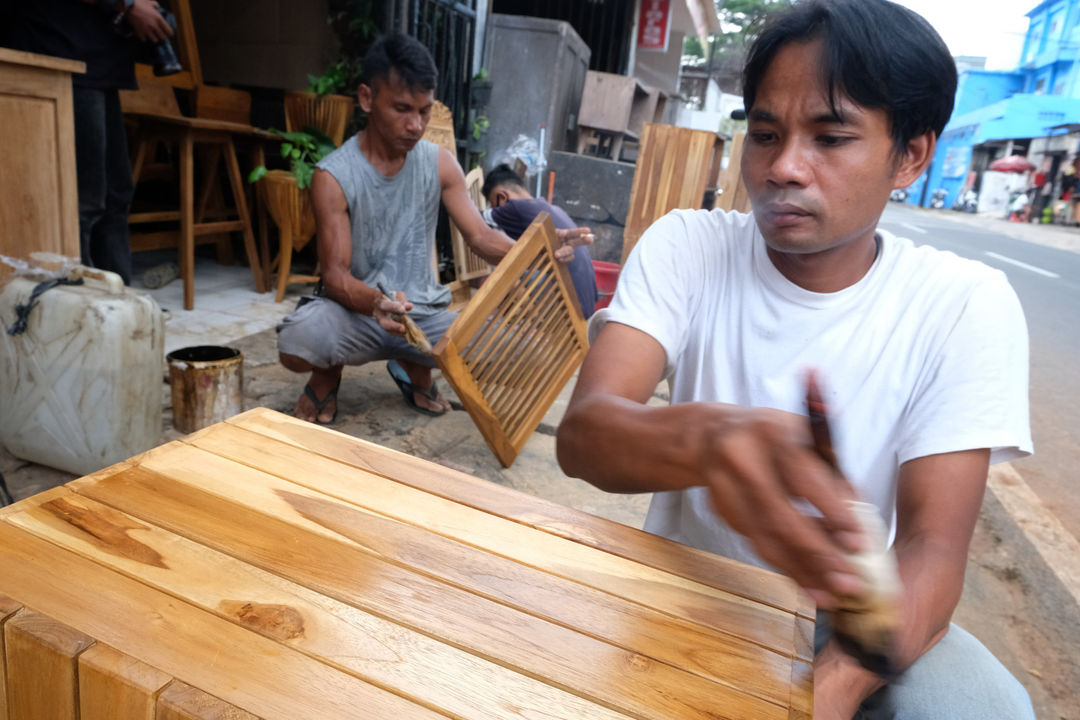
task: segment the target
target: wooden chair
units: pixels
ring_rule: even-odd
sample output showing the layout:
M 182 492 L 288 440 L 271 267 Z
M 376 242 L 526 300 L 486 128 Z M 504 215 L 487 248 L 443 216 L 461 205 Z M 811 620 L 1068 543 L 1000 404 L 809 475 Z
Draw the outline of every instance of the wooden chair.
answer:
M 633 180 L 629 209 L 624 232 L 621 264 L 625 262 L 634 246 L 646 229 L 656 220 L 671 210 L 678 208 L 702 208 L 706 189 L 710 185 L 715 186 L 718 178 L 724 142 L 716 132 L 694 130 L 661 124 L 644 123 L 640 149 Z
M 457 282 L 462 283 L 472 279 L 487 276 L 490 272 L 490 265 L 466 244 L 460 231 L 451 219 L 450 226 L 454 267 Z M 424 134 L 423 138 L 449 150 L 457 158 L 457 151 L 451 112 L 442 102 L 436 101 L 432 110 L 432 114 Z M 478 168 L 466 174 L 466 188 L 478 209 L 486 208 L 486 200 L 482 197 L 483 172 Z
M 132 173 L 134 183 L 138 185 L 144 164 L 153 148 L 162 143 L 178 146 L 179 206 L 174 210 L 134 213 L 128 218 L 131 226 L 154 222 L 179 222 L 179 237 L 172 231 L 132 234 L 132 250 L 140 250 L 179 246 L 180 270 L 184 283 L 184 307 L 189 310 L 194 308 L 193 264 L 195 243 L 200 242 L 220 242 L 220 233 L 239 231 L 243 235 L 245 250 L 258 292 L 266 292 L 267 286 L 256 246 L 234 142 L 235 137 L 256 137 L 264 134 L 247 124 L 204 118 L 191 118 L 182 115 L 171 85 L 143 74 L 138 91 L 121 91 L 121 102 L 125 115 L 135 120 L 136 127 Z M 235 205 L 235 219 L 225 220 L 216 219 L 204 220 L 219 165 L 224 160 Z M 195 196 L 194 163 L 196 146 L 208 148 L 199 197 Z
M 585 323 L 566 267 L 554 258 L 558 245 L 552 220 L 542 212 L 491 274 L 434 348 L 436 363 L 461 400 L 488 445 L 504 467 L 510 466 L 557 396 L 582 361 L 588 346 Z

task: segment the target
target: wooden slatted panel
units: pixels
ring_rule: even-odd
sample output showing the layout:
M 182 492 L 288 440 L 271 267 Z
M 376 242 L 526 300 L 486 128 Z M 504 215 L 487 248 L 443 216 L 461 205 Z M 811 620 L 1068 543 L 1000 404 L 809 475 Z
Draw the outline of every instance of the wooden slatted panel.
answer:
M 320 96 L 312 92 L 286 92 L 284 100 L 286 130 L 290 132 L 302 131 L 306 126 L 321 130 L 338 146 L 342 145 L 348 122 L 353 114 L 355 103 L 353 97 L 333 94 Z
M 567 691 L 596 704 L 584 715 L 564 702 L 548 705 L 544 718 L 610 717 L 604 707 L 635 717 L 696 719 L 717 718 L 787 718 L 787 705 L 769 701 L 659 661 L 640 650 L 625 650 L 591 636 L 592 615 L 581 610 L 568 628 L 430 577 L 427 573 L 379 555 L 383 545 L 368 547 L 388 525 L 369 522 L 374 516 L 235 465 L 207 468 L 205 477 L 221 477 L 223 468 L 235 482 L 222 484 L 204 480 L 166 457 L 152 470 L 141 465 L 90 483 L 77 482 L 78 493 L 116 505 L 137 518 L 234 557 L 243 557 L 248 564 L 453 647 Z M 460 660 L 448 663 L 445 651 L 419 667 L 437 664 L 445 680 L 418 671 L 408 694 L 433 693 L 443 681 L 486 697 L 487 677 Z M 357 638 L 357 617 L 329 609 L 353 628 L 327 624 L 294 601 L 287 603 L 304 617 L 305 636 L 320 638 L 333 631 L 346 633 L 341 639 L 358 658 L 373 662 Z M 405 667 L 424 660 L 398 654 L 399 642 L 380 634 L 374 636 L 389 657 L 382 662 L 400 661 Z M 502 569 L 481 564 L 472 580 L 498 584 Z M 700 645 L 685 660 L 695 664 L 711 656 L 723 664 L 724 654 Z M 617 623 L 628 601 L 613 600 L 598 611 Z M 775 669 L 759 664 L 757 674 L 775 672 L 780 683 L 787 684 L 792 664 Z M 427 540 L 403 547 L 410 556 L 426 555 Z M 555 593 L 545 594 L 549 602 L 573 606 Z M 623 619 L 625 637 L 633 639 L 635 628 Z M 278 538 L 289 538 L 289 552 L 282 552 Z M 144 570 L 139 576 L 150 583 L 156 580 Z M 532 698 L 524 694 L 520 707 L 527 708 Z M 178 556 L 173 546 L 169 559 L 175 562 Z M 202 592 L 187 588 L 188 597 Z M 525 585 L 522 592 L 539 590 Z M 512 575 L 501 582 L 515 583 Z
M 257 634 L 85 558 L 5 522 L 0 522 L 0 577 L 15 598 L 32 597 L 41 612 L 222 699 L 264 717 L 319 720 L 350 717 L 361 707 L 369 716 L 399 720 L 446 718 L 442 715 L 304 655 L 282 643 Z M 137 539 L 138 528 L 130 527 L 100 543 L 122 557 L 140 557 L 151 566 L 161 558 Z M 17 674 L 34 672 L 32 664 L 13 659 L 11 626 L 18 616 L 7 623 L 9 690 L 9 710 L 13 718 L 35 718 L 39 716 L 19 714 L 21 682 L 15 680 Z M 63 677 L 43 682 L 39 673 L 32 684 L 51 694 L 63 686 Z M 212 582 L 207 576 L 198 582 Z
M 679 208 L 688 209 L 701 208 L 710 175 L 716 144 L 722 142 L 714 132 L 694 130 L 661 124 L 645 123 L 634 175 L 629 208 L 623 239 L 622 264 L 626 260 L 634 246 L 650 225 L 669 211 Z
M 115 649 L 99 642 L 81 654 L 78 660 L 78 675 L 80 720 L 155 720 L 157 696 L 172 681 L 172 677 Z
M 575 542 L 626 558 L 650 567 L 664 570 L 705 585 L 769 605 L 812 621 L 815 617 L 815 609 L 811 600 L 788 578 L 703 551 L 681 545 L 670 540 L 457 471 L 284 414 L 262 408 L 255 408 L 229 418 L 226 422 L 274 440 L 395 480 L 400 483 Z M 202 446 L 204 433 L 188 435 L 185 441 Z M 275 452 L 288 452 L 280 445 L 275 445 Z M 218 427 L 212 435 L 225 431 Z
M 0 594 L 0 720 L 10 720 L 7 708 L 6 657 L 4 635 L 4 625 L 22 606 L 6 595 Z
M 436 362 L 471 416 L 492 451 L 506 468 L 510 466 L 556 397 L 582 361 L 587 348 L 585 325 L 566 267 L 555 259 L 556 238 L 553 224 L 546 213 L 539 214 L 438 343 L 434 351 Z
M 745 139 L 745 133 L 738 133 L 733 138 L 728 168 L 724 176 L 722 187 L 722 192 L 717 199 L 716 207 L 723 210 L 747 213 L 751 211 L 751 206 L 746 187 L 741 175 L 741 157 Z
M 229 704 L 196 688 L 179 681 L 174 681 L 159 695 L 155 720 L 260 720 L 259 717 Z
M 450 227 L 457 280 L 464 281 L 487 276 L 491 271 L 491 265 L 472 250 L 465 241 L 463 236 L 455 224 L 451 220 Z M 466 190 L 477 209 L 482 212 L 487 206 L 487 201 L 482 192 L 484 178 L 482 168 L 476 167 L 465 176 Z
M 8 693 L 8 717 L 12 720 L 78 720 L 78 700 L 77 659 L 79 654 L 93 644 L 93 638 L 37 612 L 24 608 L 18 612 L 4 624 Z

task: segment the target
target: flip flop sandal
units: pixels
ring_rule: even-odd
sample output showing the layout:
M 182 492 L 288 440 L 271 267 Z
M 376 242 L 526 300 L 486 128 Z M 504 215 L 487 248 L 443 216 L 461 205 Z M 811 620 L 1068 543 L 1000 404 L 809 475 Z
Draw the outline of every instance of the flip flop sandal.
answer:
M 386 368 L 401 392 L 406 403 L 411 409 L 423 414 L 436 417 L 444 415 L 447 411 L 445 410 L 437 412 L 420 406 L 415 402 L 414 393 L 418 393 L 435 402 L 438 398 L 437 384 L 433 382 L 430 388 L 426 389 L 419 387 L 411 382 L 405 369 L 395 360 L 389 360 Z
M 336 398 L 340 387 L 340 379 L 334 388 L 330 391 L 321 399 L 317 397 L 314 391 L 309 384 L 305 384 L 303 392 L 312 402 L 316 411 L 314 422 L 320 425 L 329 425 L 335 422 L 338 408 L 336 406 L 333 414 L 330 420 L 325 422 L 318 420 L 319 415 L 328 403 Z

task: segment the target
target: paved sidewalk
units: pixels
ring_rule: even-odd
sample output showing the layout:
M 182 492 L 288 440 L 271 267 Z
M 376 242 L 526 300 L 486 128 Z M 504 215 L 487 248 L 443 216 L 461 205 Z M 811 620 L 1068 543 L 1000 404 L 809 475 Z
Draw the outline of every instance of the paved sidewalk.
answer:
M 1015 239 L 1073 252 L 1080 253 L 1080 226 L 1046 225 L 1040 224 L 1011 222 L 1003 218 L 1000 213 L 971 214 L 949 210 L 937 210 L 908 205 L 903 205 L 905 209 L 910 208 L 934 217 L 974 226 L 985 230 L 1002 234 Z

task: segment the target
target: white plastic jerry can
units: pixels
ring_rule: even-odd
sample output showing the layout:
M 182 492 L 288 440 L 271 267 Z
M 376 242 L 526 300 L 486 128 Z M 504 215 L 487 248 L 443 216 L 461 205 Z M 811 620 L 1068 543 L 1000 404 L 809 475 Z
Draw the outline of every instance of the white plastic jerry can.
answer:
M 161 308 L 148 294 L 125 287 L 117 274 L 81 267 L 73 274 L 84 274 L 82 285 L 58 285 L 42 293 L 27 317 L 24 333 L 8 334 L 17 319 L 16 306 L 26 304 L 39 281 L 15 276 L 0 289 L 0 442 L 16 457 L 80 475 L 89 474 L 156 446 L 162 431 L 164 324 Z

